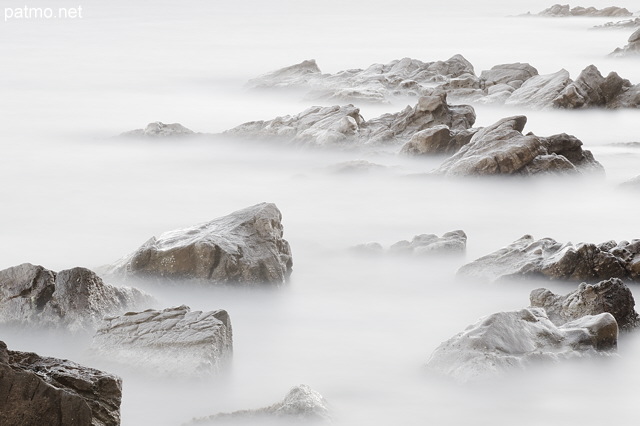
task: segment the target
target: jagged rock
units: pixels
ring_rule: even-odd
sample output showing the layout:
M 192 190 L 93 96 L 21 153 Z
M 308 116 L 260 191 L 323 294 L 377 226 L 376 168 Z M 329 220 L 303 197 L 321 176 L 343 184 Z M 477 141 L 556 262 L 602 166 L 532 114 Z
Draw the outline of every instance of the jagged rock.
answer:
M 452 132 L 448 126 L 444 125 L 439 125 L 434 127 L 423 130 L 414 134 L 409 141 L 402 148 L 400 152 L 404 154 L 415 155 L 448 154 L 452 154 L 456 152 L 463 146 L 469 143 L 473 135 L 480 129 L 468 129 Z
M 631 86 L 630 82 L 621 78 L 617 73 L 611 72 L 605 79 L 593 64 L 584 69 L 575 81 L 567 85 L 563 91 L 553 100 L 553 105 L 562 108 L 576 108 L 597 106 L 604 107 L 619 95 L 623 89 Z
M 223 310 L 206 312 L 198 311 L 191 311 L 188 306 L 182 306 L 160 310 L 148 310 L 141 312 L 130 312 L 120 316 L 105 318 L 94 337 L 89 352 L 94 357 L 159 374 L 182 377 L 197 377 L 216 374 L 222 370 L 231 359 L 232 351 L 232 329 L 229 315 Z
M 595 29 L 616 29 L 633 28 L 640 27 L 640 18 L 633 18 L 635 19 L 621 20 L 623 21 L 608 22 L 602 25 L 598 25 L 593 27 Z
M 0 342 L 0 423 L 4 426 L 120 426 L 120 407 L 122 392 L 122 382 L 120 378 L 104 372 L 82 366 L 71 361 L 40 356 L 34 353 L 10 351 L 4 342 Z
M 221 413 L 205 417 L 193 419 L 189 424 L 218 424 L 222 422 L 254 420 L 258 422 L 263 421 L 269 421 L 269 419 L 279 419 L 298 422 L 303 421 L 330 421 L 331 419 L 328 406 L 326 400 L 316 391 L 306 385 L 302 384 L 291 389 L 282 401 L 267 407 L 256 409 L 238 411 L 230 413 Z
M 161 122 L 152 122 L 154 123 L 149 123 L 145 129 L 138 129 L 122 133 L 120 137 L 143 137 L 154 138 L 177 137 L 181 137 L 195 135 L 196 133 L 178 123 L 169 124 L 165 124 Z
M 129 279 L 144 279 L 157 282 L 168 282 L 180 280 L 191 280 L 210 284 L 239 283 L 256 284 L 260 283 L 281 284 L 287 280 L 292 271 L 292 257 L 289 244 L 283 237 L 282 215 L 274 203 L 261 203 L 232 213 L 226 216 L 188 228 L 166 232 L 157 238 L 153 237 L 137 250 L 107 269 L 107 275 L 125 281 Z
M 609 312 L 593 316 L 588 316 L 557 326 L 550 321 L 543 309 L 537 308 L 528 308 L 517 311 L 496 313 L 483 318 L 463 331 L 440 345 L 432 354 L 427 363 L 428 369 L 450 376 L 456 380 L 462 382 L 485 379 L 506 374 L 509 370 L 522 369 L 534 364 L 590 356 L 607 355 L 617 346 L 618 328 L 615 318 Z
M 474 277 L 489 281 L 519 278 L 545 278 L 553 280 L 563 280 L 596 282 L 613 278 L 630 279 L 637 280 L 640 276 L 635 266 L 640 260 L 640 240 L 622 241 L 618 244 L 612 241 L 597 245 L 590 243 L 580 243 L 575 245 L 571 243 L 562 244 L 550 238 L 535 240 L 531 235 L 525 235 L 508 246 L 463 266 L 458 271 L 459 275 Z
M 322 74 L 313 60 L 281 69 L 251 80 L 247 84 L 249 88 L 307 88 L 309 98 L 348 101 L 386 102 L 390 98 L 396 96 L 421 96 L 428 95 L 434 85 L 450 84 L 451 80 L 458 79 L 454 84 L 466 89 L 479 87 L 479 81 L 474 72 L 473 66 L 461 55 L 455 55 L 446 61 L 424 62 L 409 58 L 393 61 L 387 64 L 374 64 L 365 69 L 354 69 L 342 71 L 335 74 Z
M 543 75 L 537 75 L 527 80 L 522 86 L 515 90 L 505 102 L 506 105 L 523 105 L 538 108 L 543 108 L 552 106 L 553 102 L 571 81 L 568 71 L 563 69 L 555 73 Z
M 527 63 L 513 63 L 511 64 L 502 64 L 492 67 L 491 70 L 486 70 L 481 72 L 480 79 L 484 84 L 485 88 L 489 89 L 493 86 L 503 84 L 508 85 L 512 82 L 519 81 L 520 85 L 531 77 L 538 75 L 538 70 Z
M 441 238 L 433 234 L 423 234 L 415 236 L 411 242 L 404 240 L 394 244 L 388 249 L 392 253 L 408 253 L 416 255 L 424 255 L 440 253 L 457 253 L 464 252 L 466 248 L 467 235 L 461 230 L 444 233 Z
M 616 56 L 640 55 L 640 29 L 638 29 L 630 36 L 628 40 L 628 44 L 622 48 L 618 48 L 611 53 L 611 55 Z M 636 19 L 640 22 L 640 17 Z
M 5 323 L 45 327 L 63 327 L 73 331 L 93 328 L 104 316 L 122 313 L 127 310 L 147 307 L 153 303 L 153 298 L 137 289 L 125 287 L 116 287 L 106 284 L 94 272 L 84 268 L 75 268 L 58 272 L 58 273 L 27 263 L 0 271 L 0 321 Z
M 523 135 L 522 131 L 527 120 L 525 116 L 516 116 L 503 119 L 492 125 L 481 129 L 474 134 L 469 143 L 463 146 L 459 151 L 444 162 L 433 173 L 453 176 L 514 174 L 529 175 L 545 172 L 569 172 L 602 170 L 602 166 L 595 160 L 589 151 L 582 150 L 580 141 L 574 137 L 564 134 L 543 138 L 531 134 Z
M 475 110 L 469 105 L 447 105 L 445 92 L 432 90 L 428 96 L 420 97 L 415 107 L 407 107 L 398 113 L 388 114 L 366 121 L 360 114 L 360 110 L 352 105 L 327 107 L 312 107 L 297 115 L 280 117 L 267 121 L 249 122 L 228 130 L 224 134 L 248 138 L 277 138 L 291 143 L 318 146 L 323 146 L 339 144 L 348 146 L 378 143 L 405 143 L 417 132 L 440 125 L 445 125 L 456 133 L 469 128 L 475 123 Z
M 532 291 L 530 295 L 530 306 L 544 308 L 549 318 L 554 324 L 559 325 L 582 318 L 587 315 L 595 315 L 607 312 L 613 315 L 620 329 L 625 330 L 636 327 L 640 321 L 635 310 L 635 302 L 631 290 L 619 279 L 613 278 L 594 284 L 581 283 L 577 290 L 563 296 L 555 294 L 549 290 L 541 288 Z
M 593 7 L 580 7 L 580 6 L 572 8 L 568 5 L 555 4 L 539 13 L 538 15 L 544 16 L 561 17 L 577 16 L 598 17 L 621 17 L 632 16 L 632 13 L 625 8 L 615 7 L 617 6 L 606 7 L 602 9 L 597 9 Z

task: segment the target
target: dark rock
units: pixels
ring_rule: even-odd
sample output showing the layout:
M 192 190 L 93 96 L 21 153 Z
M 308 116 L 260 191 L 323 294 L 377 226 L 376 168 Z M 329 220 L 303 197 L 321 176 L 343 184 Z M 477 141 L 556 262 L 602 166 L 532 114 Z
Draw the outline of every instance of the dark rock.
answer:
M 208 312 L 192 311 L 185 305 L 161 310 L 147 310 L 143 312 L 129 312 L 120 316 L 106 318 L 97 331 L 91 344 L 90 353 L 94 357 L 165 376 L 190 377 L 199 377 L 213 375 L 223 370 L 231 359 L 233 347 L 231 322 L 228 313 L 222 310 Z
M 452 154 L 460 150 L 461 147 L 469 143 L 474 134 L 479 130 L 474 128 L 451 132 L 450 128 L 445 125 L 439 125 L 434 127 L 415 133 L 407 143 L 402 148 L 400 152 L 404 154 L 417 155 Z
M 465 145 L 456 153 L 444 162 L 434 173 L 438 174 L 463 176 L 470 175 L 498 175 L 503 174 L 512 175 L 516 174 L 529 175 L 545 172 L 552 172 L 603 171 L 602 167 L 593 157 L 589 151 L 583 151 L 581 147 L 582 143 L 574 137 L 565 134 L 552 136 L 548 138 L 541 138 L 531 134 L 523 135 L 522 131 L 526 122 L 526 116 L 516 116 L 503 119 L 492 125 L 481 129 L 474 134 L 469 143 Z
M 283 401 L 279 402 L 267 407 L 249 410 L 243 410 L 230 413 L 220 413 L 215 415 L 193 419 L 189 424 L 218 424 L 221 422 L 254 420 L 259 421 L 269 421 L 269 419 L 279 419 L 298 422 L 303 421 L 327 421 L 331 420 L 327 403 L 322 396 L 308 386 L 303 384 L 292 388 L 285 397 Z
M 191 136 L 196 134 L 195 132 L 185 127 L 178 123 L 169 124 L 165 124 L 161 122 L 152 122 L 154 123 L 149 123 L 145 129 L 138 129 L 122 133 L 120 137 L 135 137 L 158 138 Z
M 42 357 L 34 353 L 9 351 L 4 343 L 0 341 L 0 423 L 4 426 L 120 426 L 120 407 L 122 392 L 122 382 L 120 378 L 101 371 L 85 367 L 70 361 L 52 358 Z
M 154 302 L 152 297 L 136 289 L 125 287 L 117 287 L 106 284 L 94 272 L 84 268 L 75 268 L 57 273 L 31 264 L 24 264 L 0 271 L 0 320 L 6 323 L 45 327 L 62 327 L 75 331 L 94 328 L 104 316 L 121 313 L 127 310 L 147 307 Z
M 544 308 L 549 318 L 554 324 L 559 325 L 581 318 L 587 315 L 595 315 L 607 312 L 613 315 L 617 322 L 618 326 L 621 330 L 627 330 L 636 327 L 640 321 L 635 310 L 635 302 L 631 290 L 619 279 L 613 278 L 594 284 L 581 283 L 577 290 L 563 296 L 554 294 L 549 290 L 541 288 L 532 291 L 530 297 L 531 306 Z
M 426 366 L 433 371 L 447 375 L 461 382 L 491 378 L 495 376 L 503 375 L 514 369 L 524 369 L 533 364 L 590 356 L 608 355 L 617 346 L 618 328 L 615 318 L 610 313 L 604 313 L 594 316 L 588 316 L 557 326 L 550 321 L 543 309 L 537 308 L 529 308 L 518 311 L 496 313 L 483 318 L 439 346 L 432 354 Z
M 627 88 L 631 86 L 628 80 L 624 80 L 614 72 L 610 73 L 605 79 L 594 65 L 590 65 L 582 71 L 578 78 L 573 82 L 566 86 L 564 90 L 553 100 L 553 105 L 557 107 L 564 108 L 599 107 L 604 107 L 618 96 L 621 92 L 623 88 Z
M 157 238 L 153 237 L 136 251 L 107 269 L 107 275 L 123 280 L 134 279 L 143 279 L 159 282 L 167 282 L 179 280 L 191 280 L 210 284 L 257 283 L 282 284 L 287 280 L 292 271 L 292 257 L 289 244 L 283 237 L 282 215 L 274 203 L 262 203 L 235 212 L 212 221 L 188 228 L 166 232 Z
M 553 280 L 563 280 L 596 282 L 612 278 L 637 279 L 632 272 L 634 259 L 640 258 L 640 244 L 637 239 L 630 242 L 623 241 L 618 244 L 614 242 L 609 245 L 598 245 L 587 243 L 581 243 L 574 245 L 570 243 L 562 244 L 550 238 L 535 240 L 531 235 L 526 235 L 508 246 L 463 266 L 458 271 L 459 275 L 476 277 L 491 281 L 518 278 L 545 278 Z

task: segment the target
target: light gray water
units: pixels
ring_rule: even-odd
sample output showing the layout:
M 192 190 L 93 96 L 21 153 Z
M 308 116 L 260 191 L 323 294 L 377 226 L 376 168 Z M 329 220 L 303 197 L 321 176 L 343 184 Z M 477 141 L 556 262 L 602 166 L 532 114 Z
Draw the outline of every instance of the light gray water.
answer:
M 616 142 L 640 142 L 640 111 L 528 111 L 515 108 L 476 106 L 479 127 L 506 116 L 524 113 L 529 119 L 526 129 L 542 136 L 564 132 L 578 136 L 608 171 L 605 179 L 467 180 L 434 180 L 421 175 L 437 166 L 440 159 L 408 159 L 385 152 L 295 151 L 259 141 L 202 140 L 143 142 L 110 138 L 153 121 L 178 122 L 198 132 L 219 132 L 246 121 L 297 113 L 311 105 L 294 94 L 275 96 L 249 94 L 241 87 L 248 78 L 313 57 L 325 73 L 408 57 L 430 62 L 460 53 L 473 63 L 477 73 L 498 63 L 529 62 L 544 74 L 567 68 L 574 79 L 587 64 L 596 64 L 604 75 L 613 70 L 634 83 L 640 82 L 640 60 L 606 58 L 607 53 L 625 44 L 629 31 L 587 31 L 592 26 L 616 19 L 601 18 L 548 19 L 506 17 L 549 7 L 551 2 L 459 2 L 454 6 L 429 2 L 247 1 L 84 1 L 82 20 L 0 21 L 0 118 L 0 201 L 0 269 L 27 262 L 57 270 L 78 266 L 94 267 L 112 262 L 160 232 L 205 221 L 263 201 L 275 202 L 282 212 L 285 234 L 293 249 L 294 270 L 290 284 L 275 291 L 176 289 L 154 291 L 164 306 L 187 304 L 197 310 L 228 309 L 234 326 L 234 365 L 227 377 L 199 384 L 147 378 L 111 369 L 124 377 L 123 425 L 177 425 L 196 416 L 266 405 L 281 399 L 291 386 L 305 382 L 328 398 L 337 425 L 594 424 L 637 421 L 640 339 L 630 334 L 621 338 L 618 357 L 604 361 L 554 365 L 493 383 L 464 386 L 430 378 L 422 367 L 435 347 L 485 314 L 527 306 L 529 292 L 540 283 L 492 285 L 454 280 L 457 267 L 527 234 L 578 243 L 640 238 L 638 195 L 616 189 L 618 184 L 640 174 L 640 148 L 608 146 Z M 441 233 L 462 228 L 469 237 L 466 258 L 439 260 L 361 258 L 346 255 L 346 247 L 375 240 L 386 246 L 421 233 Z M 10 348 L 83 361 L 82 340 L 5 331 L 3 338 Z M 326 169 L 339 162 L 362 159 L 391 167 L 383 172 L 352 176 L 333 174 Z M 361 106 L 365 119 L 402 109 L 406 103 L 381 106 Z M 76 6 L 69 2 L 41 1 L 31 5 Z M 635 12 L 640 6 L 629 0 L 615 3 Z M 568 293 L 575 285 L 552 284 L 553 289 Z M 583 6 L 604 7 L 612 4 L 599 0 Z

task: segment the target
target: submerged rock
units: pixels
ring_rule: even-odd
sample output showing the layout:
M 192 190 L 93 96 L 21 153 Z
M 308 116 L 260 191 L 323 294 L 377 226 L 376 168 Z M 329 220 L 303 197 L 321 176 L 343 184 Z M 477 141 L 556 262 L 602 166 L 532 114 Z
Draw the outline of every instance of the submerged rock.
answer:
M 282 401 L 267 407 L 256 409 L 238 411 L 230 413 L 221 413 L 205 417 L 193 419 L 189 424 L 216 424 L 234 421 L 244 421 L 253 420 L 257 422 L 266 421 L 270 419 L 280 419 L 290 421 L 327 421 L 331 420 L 327 403 L 321 394 L 306 385 L 302 384 L 291 389 Z
M 206 312 L 198 311 L 191 311 L 188 306 L 182 306 L 160 310 L 148 310 L 141 312 L 129 312 L 121 316 L 105 318 L 95 335 L 91 344 L 90 353 L 93 357 L 162 375 L 185 377 L 198 377 L 216 374 L 224 368 L 232 357 L 232 329 L 229 315 L 223 310 Z
M 628 39 L 628 44 L 622 48 L 618 48 L 611 53 L 611 55 L 616 56 L 623 56 L 640 55 L 640 29 L 637 29 Z M 640 22 L 640 17 L 636 19 Z
M 527 120 L 524 115 L 505 118 L 490 126 L 481 129 L 474 134 L 469 143 L 465 145 L 455 154 L 444 162 L 433 173 L 454 176 L 520 175 L 530 175 L 553 172 L 557 173 L 603 171 L 602 167 L 593 157 L 589 151 L 581 150 L 582 142 L 575 137 L 564 134 L 543 138 L 531 134 L 523 135 L 522 131 Z
M 40 356 L 34 353 L 13 351 L 7 350 L 5 342 L 0 342 L 0 424 L 6 426 L 120 426 L 120 408 L 122 393 L 122 382 L 120 378 L 104 372 L 82 366 L 71 361 Z
M 550 238 L 535 240 L 531 235 L 526 235 L 508 246 L 463 266 L 458 271 L 459 275 L 474 277 L 489 281 L 519 278 L 545 278 L 553 280 L 562 280 L 596 282 L 614 278 L 640 280 L 640 240 L 616 242 L 610 241 L 597 245 L 589 243 L 580 243 L 575 245 L 571 243 L 562 244 Z
M 633 178 L 620 184 L 620 188 L 625 189 L 636 190 L 640 190 L 640 175 Z
M 549 290 L 541 288 L 532 291 L 530 297 L 531 306 L 535 307 L 544 308 L 550 320 L 557 325 L 561 325 L 567 322 L 576 320 L 588 315 L 595 315 L 607 312 L 613 315 L 620 329 L 627 330 L 636 327 L 640 320 L 634 308 L 635 302 L 631 290 L 619 279 L 613 278 L 594 284 L 581 283 L 577 290 L 563 296 L 555 294 Z
M 245 123 L 225 132 L 225 134 L 244 138 L 279 139 L 290 143 L 314 146 L 329 146 L 334 145 L 353 146 L 376 143 L 404 143 L 421 131 L 442 125 L 448 127 L 453 136 L 469 128 L 475 123 L 475 110 L 469 105 L 449 105 L 446 101 L 446 92 L 432 90 L 428 96 L 422 96 L 414 107 L 407 107 L 400 112 L 388 114 L 366 121 L 360 114 L 360 110 L 352 105 L 325 107 L 312 107 L 294 116 L 278 117 L 272 120 Z
M 593 27 L 595 29 L 616 29 L 633 28 L 640 27 L 640 18 L 633 18 L 635 19 L 621 20 L 623 21 L 608 22 L 602 25 L 598 25 Z
M 617 345 L 618 329 L 615 318 L 610 313 L 588 316 L 557 326 L 550 321 L 543 309 L 537 308 L 528 308 L 517 311 L 496 313 L 483 318 L 463 331 L 440 345 L 432 354 L 427 363 L 427 367 L 433 371 L 449 376 L 460 382 L 486 379 L 507 374 L 510 370 L 525 369 L 529 366 L 543 362 L 551 362 L 587 356 L 607 355 L 609 350 L 615 349 Z
M 153 237 L 133 253 L 108 268 L 107 275 L 123 280 L 142 279 L 158 282 L 166 282 L 188 280 L 212 284 L 230 284 L 237 283 L 258 284 L 263 283 L 279 285 L 285 282 L 291 273 L 292 267 L 292 257 L 289 244 L 283 237 L 282 215 L 274 203 L 261 203 L 232 213 L 226 216 L 193 227 L 166 232 L 157 238 Z
M 122 133 L 120 137 L 139 137 L 156 138 L 177 137 L 181 137 L 195 135 L 196 133 L 178 123 L 168 124 L 160 122 L 154 122 L 148 124 L 145 129 L 138 129 Z
M 94 328 L 104 316 L 118 314 L 128 310 L 148 307 L 154 302 L 152 297 L 134 288 L 112 286 L 104 283 L 93 271 L 83 268 L 76 268 L 56 272 L 27 263 L 0 271 L 0 321 L 11 324 L 44 327 L 63 327 L 73 331 Z
M 577 16 L 590 17 L 625 17 L 634 15 L 630 11 L 625 8 L 614 6 L 606 7 L 602 9 L 598 9 L 594 7 L 583 7 L 579 6 L 572 8 L 568 5 L 556 4 L 540 12 L 538 15 L 542 16 L 563 17 Z
M 449 254 L 454 254 L 465 253 L 467 237 L 463 230 L 457 230 L 443 234 L 441 238 L 434 234 L 422 234 L 414 236 L 411 241 L 403 240 L 395 243 L 388 248 L 388 253 L 393 254 L 406 254 L 420 256 L 426 255 Z M 385 253 L 384 247 L 376 242 L 369 242 L 371 243 L 360 244 L 351 248 L 352 252 L 367 254 L 380 254 Z

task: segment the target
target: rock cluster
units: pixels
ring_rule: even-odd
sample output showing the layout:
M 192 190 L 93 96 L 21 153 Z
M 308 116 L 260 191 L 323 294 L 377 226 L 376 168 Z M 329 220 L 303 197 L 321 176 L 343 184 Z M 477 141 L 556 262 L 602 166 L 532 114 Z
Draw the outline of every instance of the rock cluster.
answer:
M 34 353 L 12 351 L 8 350 L 4 342 L 0 342 L 0 424 L 7 426 L 40 426 L 45 424 L 49 426 L 120 426 L 120 406 L 122 394 L 122 383 L 120 378 L 104 372 L 82 366 L 70 361 L 40 356 Z
M 191 136 L 196 134 L 195 132 L 178 123 L 167 124 L 160 122 L 154 122 L 148 124 L 145 129 L 138 129 L 122 133 L 120 137 L 132 137 L 155 138 L 180 137 Z
M 245 138 L 278 139 L 288 142 L 310 146 L 326 146 L 334 145 L 351 146 L 381 143 L 403 143 L 416 136 L 420 132 L 435 128 L 446 128 L 451 137 L 464 138 L 458 134 L 463 133 L 473 125 L 476 117 L 474 109 L 467 105 L 449 105 L 446 101 L 446 92 L 432 90 L 430 95 L 421 97 L 414 107 L 408 107 L 399 112 L 388 114 L 366 121 L 360 114 L 360 110 L 352 105 L 325 107 L 312 107 L 297 115 L 278 117 L 272 120 L 248 122 L 229 130 L 224 134 Z
M 383 102 L 394 96 L 432 96 L 434 89 L 445 92 L 456 102 L 474 102 L 496 104 L 521 105 L 533 108 L 582 108 L 595 107 L 618 108 L 634 108 L 640 106 L 640 85 L 633 85 L 613 72 L 604 78 L 595 66 L 591 65 L 584 69 L 575 82 L 571 80 L 569 73 L 563 69 L 551 74 L 539 75 L 537 69 L 526 63 L 500 64 L 476 76 L 472 65 L 459 54 L 446 61 L 427 63 L 408 58 L 385 65 L 374 64 L 366 70 L 348 70 L 332 75 L 310 72 L 307 62 L 298 65 L 306 72 L 293 72 L 296 66 L 288 67 L 250 81 L 249 87 L 269 87 L 273 88 L 296 87 L 325 94 L 324 98 L 344 100 L 363 100 Z M 354 123 L 347 119 L 342 125 L 335 124 L 333 130 L 344 133 L 341 129 L 356 131 Z M 637 51 L 637 40 L 632 36 L 625 52 Z M 259 128 L 268 127 L 270 122 L 247 123 L 247 128 Z M 277 125 L 273 131 L 291 132 L 288 124 L 282 129 Z M 359 127 L 359 110 L 352 117 Z M 286 122 L 291 117 L 283 117 Z
M 640 18 L 633 18 L 635 19 L 621 20 L 623 21 L 608 22 L 602 25 L 598 25 L 593 27 L 595 29 L 618 29 L 633 28 L 640 27 Z
M 411 241 L 403 240 L 391 245 L 388 251 L 391 254 L 407 254 L 421 256 L 439 254 L 450 254 L 465 253 L 467 237 L 463 230 L 457 230 L 443 234 L 441 238 L 433 234 L 422 234 L 414 236 Z M 384 252 L 384 248 L 378 243 L 372 243 L 360 244 L 351 249 L 358 253 L 363 253 L 376 254 Z
M 525 235 L 508 246 L 465 265 L 459 269 L 458 275 L 474 277 L 489 281 L 520 278 L 545 278 L 553 280 L 564 280 L 594 282 L 614 278 L 640 280 L 640 240 L 624 241 L 618 242 L 610 241 L 599 244 L 585 243 L 574 244 L 570 243 L 562 244 L 550 238 L 535 240 L 531 235 Z
M 549 290 L 541 288 L 532 291 L 530 297 L 531 306 L 543 308 L 552 322 L 558 326 L 581 318 L 588 315 L 595 315 L 607 312 L 612 314 L 621 330 L 628 330 L 638 326 L 639 318 L 635 310 L 635 301 L 629 288 L 619 278 L 612 278 L 595 284 L 581 283 L 578 289 L 564 296 L 555 294 Z
M 0 271 L 0 321 L 5 323 L 45 327 L 62 327 L 74 331 L 93 328 L 104 316 L 122 313 L 127 310 L 147 307 L 153 303 L 152 297 L 134 288 L 117 287 L 106 284 L 93 271 L 83 268 L 75 268 L 56 272 L 31 264 L 23 264 Z
M 107 269 L 107 276 L 126 281 L 130 279 L 143 279 L 155 282 L 167 282 L 189 280 L 211 284 L 232 284 L 237 283 L 256 284 L 265 283 L 278 285 L 284 283 L 291 273 L 292 267 L 292 257 L 289 244 L 283 237 L 282 215 L 276 206 L 270 203 L 261 203 L 232 213 L 226 216 L 193 227 L 166 232 L 157 238 L 153 237 L 136 251 Z
M 191 311 L 188 306 L 182 306 L 160 310 L 148 310 L 141 312 L 130 312 L 120 316 L 105 318 L 94 336 L 89 353 L 95 357 L 165 376 L 190 377 L 198 377 L 216 374 L 223 369 L 231 358 L 233 345 L 232 340 L 232 329 L 229 315 L 223 310 L 207 312 Z
M 267 407 L 256 409 L 238 411 L 230 413 L 222 413 L 200 418 L 193 419 L 189 424 L 218 424 L 222 422 L 237 421 L 245 421 L 249 419 L 254 419 L 257 421 L 267 421 L 270 419 L 278 419 L 297 422 L 302 421 L 324 421 L 331 420 L 328 406 L 326 401 L 321 394 L 306 385 L 302 384 L 294 387 L 290 390 L 282 401 Z
M 568 5 L 556 4 L 538 13 L 540 16 L 563 17 L 577 16 L 586 17 L 623 17 L 632 16 L 631 12 L 625 8 L 614 6 L 606 7 L 602 9 L 598 9 L 594 7 L 583 7 L 579 6 L 572 8 Z
M 524 115 L 505 118 L 490 126 L 481 129 L 474 134 L 469 143 L 465 145 L 456 153 L 445 161 L 433 173 L 452 176 L 503 175 L 531 175 L 550 172 L 563 173 L 602 171 L 602 166 L 595 160 L 590 152 L 582 149 L 582 142 L 572 136 L 561 134 L 544 138 L 531 134 L 523 135 L 522 132 L 527 119 Z
M 557 326 L 548 318 L 544 310 L 539 308 L 528 308 L 517 311 L 496 313 L 483 318 L 463 331 L 440 345 L 432 354 L 427 363 L 428 368 L 451 377 L 458 381 L 463 382 L 490 378 L 504 374 L 513 369 L 523 369 L 533 364 L 545 361 L 555 361 L 586 356 L 606 355 L 617 346 L 618 328 L 615 318 L 609 313 L 584 316 L 576 320 Z
M 628 44 L 622 48 L 618 48 L 613 51 L 610 55 L 617 56 L 640 55 L 640 29 L 634 31 L 628 39 Z M 640 20 L 640 18 L 636 19 Z

